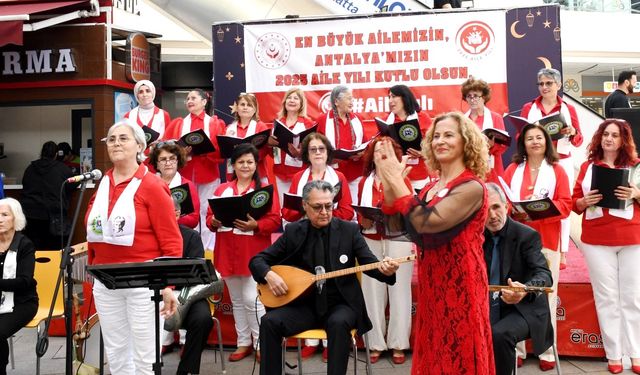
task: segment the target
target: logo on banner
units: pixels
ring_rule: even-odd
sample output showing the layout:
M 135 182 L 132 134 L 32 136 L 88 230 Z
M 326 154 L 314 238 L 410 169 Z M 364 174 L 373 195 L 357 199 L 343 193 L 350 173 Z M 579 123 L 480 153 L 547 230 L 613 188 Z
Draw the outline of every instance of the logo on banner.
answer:
M 490 26 L 483 22 L 479 21 L 472 21 L 463 25 L 458 31 L 456 35 L 456 42 L 460 53 L 465 57 L 472 60 L 479 60 L 491 53 L 495 42 L 495 36 Z
M 332 108 L 330 101 L 330 92 L 326 92 L 322 97 L 321 96 L 318 102 L 318 108 L 324 113 L 328 113 Z
M 254 51 L 255 57 L 259 64 L 268 69 L 276 69 L 285 65 L 290 57 L 291 49 L 290 44 L 286 37 L 281 34 L 273 32 L 269 32 L 259 37 L 256 43 Z
M 603 348 L 603 344 L 602 339 L 600 334 L 591 332 L 585 332 L 583 329 L 575 328 L 570 330 L 570 341 L 575 344 L 587 345 L 588 348 Z

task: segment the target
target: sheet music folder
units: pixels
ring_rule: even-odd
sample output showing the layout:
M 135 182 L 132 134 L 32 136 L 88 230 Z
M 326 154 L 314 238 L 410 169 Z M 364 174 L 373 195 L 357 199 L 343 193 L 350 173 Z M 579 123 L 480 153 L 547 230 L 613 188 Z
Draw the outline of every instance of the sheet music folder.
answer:
M 630 205 L 633 201 L 618 199 L 615 195 L 615 189 L 619 186 L 629 186 L 629 178 L 630 170 L 627 168 L 610 168 L 593 164 L 592 169 L 591 190 L 597 189 L 603 196 L 602 200 L 595 204 L 596 206 L 613 209 L 624 209 Z
M 87 272 L 103 283 L 109 289 L 142 288 L 163 288 L 167 286 L 187 286 L 203 284 L 208 284 L 217 280 L 211 261 L 203 259 L 167 258 L 160 258 L 153 261 L 145 262 L 91 265 L 87 267 Z

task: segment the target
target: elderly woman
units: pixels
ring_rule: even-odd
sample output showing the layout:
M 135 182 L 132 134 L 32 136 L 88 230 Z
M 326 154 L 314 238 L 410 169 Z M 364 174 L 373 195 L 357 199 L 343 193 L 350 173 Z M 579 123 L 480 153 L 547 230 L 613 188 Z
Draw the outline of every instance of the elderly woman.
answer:
M 484 225 L 487 213 L 486 191 L 482 180 L 487 169 L 487 144 L 477 126 L 461 113 L 451 112 L 436 117 L 423 142 L 422 149 L 430 170 L 439 172 L 439 178 L 431 182 L 422 189 L 419 197 L 415 197 L 404 181 L 404 164 L 399 162 L 391 142 L 383 141 L 374 155 L 376 171 L 383 185 L 384 202 L 383 211 L 387 214 L 401 214 L 407 224 L 407 231 L 420 250 L 418 269 L 419 285 L 415 333 L 420 339 L 414 342 L 412 373 L 455 374 L 491 374 L 495 373 L 489 318 L 487 275 L 486 268 L 477 266 L 484 261 L 482 248 Z
M 559 216 L 535 220 L 530 220 L 526 214 L 516 213 L 512 215 L 514 219 L 520 221 L 538 231 L 541 237 L 543 247 L 542 251 L 549 263 L 549 268 L 552 273 L 554 293 L 548 294 L 553 328 L 556 332 L 556 319 L 557 289 L 560 267 L 560 236 L 561 225 L 560 220 L 568 216 L 571 208 L 571 198 L 568 178 L 563 168 L 557 163 L 558 157 L 553 148 L 550 137 L 543 127 L 530 123 L 523 128 L 517 140 L 517 150 L 513 157 L 513 161 L 505 172 L 504 179 L 509 186 L 516 200 L 524 200 L 548 197 L 552 200 L 559 212 Z M 555 358 L 551 347 L 546 352 L 539 356 L 541 370 L 546 371 L 555 368 Z
M 243 139 L 270 128 L 264 122 L 260 121 L 258 111 L 258 103 L 255 95 L 248 93 L 241 93 L 236 99 L 234 103 L 235 108 L 234 113 L 235 121 L 228 125 L 225 132 L 225 135 Z M 274 181 L 271 169 L 266 164 L 267 161 L 268 149 L 264 147 L 259 150 L 261 163 L 258 167 L 259 172 L 263 179 L 263 182 Z M 226 181 L 231 180 L 233 172 L 232 164 L 227 160 L 226 170 L 227 172 Z
M 9 358 L 9 349 L 7 339 L 21 329 L 35 316 L 38 308 L 38 297 L 36 291 L 36 281 L 34 280 L 35 252 L 34 244 L 20 232 L 25 228 L 26 220 L 19 202 L 12 198 L 0 199 L 0 292 L 1 296 L 0 305 L 0 374 L 6 374 L 6 368 Z
M 288 192 L 296 195 L 301 196 L 304 185 L 308 182 L 314 180 L 323 180 L 328 182 L 335 186 L 340 182 L 342 189 L 340 194 L 340 198 L 333 211 L 333 216 L 348 221 L 352 219 L 354 214 L 353 208 L 351 207 L 352 199 L 349 189 L 347 189 L 348 183 L 344 175 L 329 165 L 332 161 L 333 148 L 327 138 L 323 135 L 319 133 L 311 133 L 304 138 L 301 147 L 301 156 L 304 163 L 310 166 L 305 169 L 300 171 L 293 176 L 292 182 Z M 303 212 L 283 207 L 282 210 L 282 216 L 286 221 L 291 222 L 301 219 L 303 216 Z
M 307 102 L 304 92 L 299 88 L 291 88 L 285 94 L 282 100 L 282 107 L 278 115 L 278 119 L 294 133 L 299 133 L 313 126 L 314 122 L 307 115 Z M 298 172 L 304 169 L 303 162 L 301 159 L 301 152 L 299 144 L 289 144 L 289 153 L 274 147 L 274 173 L 281 203 L 282 201 L 282 194 L 289 190 L 293 176 Z M 271 146 L 276 145 L 277 140 L 273 136 L 274 140 L 270 142 Z
M 526 118 L 532 123 L 544 117 L 558 112 L 562 114 L 568 126 L 560 131 L 565 137 L 552 143 L 559 157 L 559 163 L 562 167 L 567 175 L 570 184 L 573 184 L 575 171 L 571 154 L 572 146 L 578 147 L 583 143 L 583 137 L 580 128 L 577 113 L 574 107 L 562 100 L 558 93 L 562 86 L 562 80 L 560 72 L 556 69 L 546 68 L 540 70 L 537 74 L 537 85 L 540 95 L 531 102 L 525 104 L 522 109 L 520 116 Z M 566 268 L 566 253 L 569 248 L 570 222 L 568 217 L 562 221 L 561 252 L 561 269 Z
M 114 167 L 106 172 L 87 208 L 86 226 L 89 264 L 111 264 L 148 261 L 161 256 L 182 257 L 182 242 L 177 223 L 173 218 L 173 204 L 167 184 L 141 164 L 146 146 L 145 136 L 141 128 L 128 120 L 110 126 L 105 140 L 108 156 Z M 104 345 L 111 373 L 118 374 L 152 374 L 152 364 L 155 360 L 154 349 L 155 345 L 154 304 L 151 299 L 152 293 L 148 288 L 138 288 L 111 290 L 106 288 L 99 280 L 95 280 L 93 290 L 96 306 L 104 336 Z M 164 306 L 161 312 L 165 317 L 174 313 L 177 301 L 169 287 L 162 291 Z
M 351 89 L 341 85 L 335 87 L 331 92 L 330 98 L 331 110 L 317 119 L 318 127 L 317 131 L 326 136 L 334 149 L 355 149 L 365 142 L 364 129 L 360 117 L 353 112 L 353 95 Z M 362 153 L 351 157 L 350 160 L 338 161 L 336 169 L 343 173 L 347 179 L 352 197 L 357 196 L 357 190 L 358 184 L 362 176 L 362 171 L 363 165 L 361 159 Z
M 496 129 L 505 131 L 504 123 L 501 115 L 488 109 L 485 104 L 491 100 L 491 89 L 485 80 L 471 78 L 465 81 L 461 86 L 462 99 L 468 103 L 469 110 L 464 114 L 476 123 L 481 130 L 490 129 Z M 498 176 L 502 176 L 504 172 L 504 168 L 502 158 L 502 154 L 506 151 L 507 146 L 495 143 L 493 138 L 489 136 L 489 170 L 487 174 L 487 181 L 498 182 Z
M 217 238 L 215 246 L 215 267 L 224 279 L 230 295 L 237 336 L 237 349 L 229 357 L 229 361 L 238 361 L 250 355 L 258 344 L 259 322 L 265 311 L 264 307 L 261 302 L 257 300 L 256 282 L 252 278 L 248 265 L 251 258 L 271 244 L 271 234 L 279 228 L 281 223 L 280 214 L 280 208 L 277 199 L 273 199 L 270 211 L 260 218 L 254 218 L 247 214 L 246 220 L 235 220 L 232 228 L 223 226 L 221 222 L 215 218 L 215 214 L 209 210 L 207 223 L 210 229 L 217 231 Z M 261 188 L 262 184 L 257 168 L 259 160 L 258 151 L 252 144 L 240 144 L 234 150 L 231 160 L 234 169 L 233 180 L 220 185 L 214 193 L 214 197 L 227 197 L 244 195 Z M 259 360 L 259 351 L 255 355 Z
M 212 196 L 215 189 L 220 183 L 219 165 L 224 161 L 220 157 L 218 149 L 216 136 L 225 134 L 225 123 L 216 116 L 209 116 L 212 105 L 211 96 L 202 89 L 195 89 L 188 92 L 185 102 L 189 114 L 183 118 L 173 120 L 165 133 L 164 139 L 179 139 L 184 135 L 194 131 L 202 129 L 206 135 L 210 139 L 216 150 L 215 152 L 199 155 L 192 155 L 180 173 L 196 184 L 200 202 L 205 202 Z M 205 249 L 213 248 L 215 240 L 215 235 L 206 228 L 206 222 L 207 204 L 202 204 L 200 208 L 200 231 Z M 191 149 L 187 147 L 187 153 L 190 154 Z
M 602 338 L 610 372 L 616 374 L 623 372 L 622 359 L 623 354 L 631 357 L 632 371 L 640 375 L 640 301 L 638 297 L 640 289 L 640 207 L 640 191 L 635 184 L 618 186 L 614 195 L 619 199 L 633 199 L 632 204 L 625 209 L 611 209 L 599 207 L 598 203 L 604 196 L 591 188 L 592 167 L 596 165 L 607 168 L 630 168 L 640 164 L 629 124 L 624 120 L 606 119 L 597 129 L 588 148 L 588 160 L 582 164 L 573 191 L 573 210 L 578 214 L 582 214 L 582 250 L 588 265 Z
M 394 85 L 389 90 L 389 105 L 391 112 L 385 121 L 389 124 L 408 120 L 417 119 L 423 136 L 431 125 L 431 119 L 425 111 L 422 111 L 412 91 L 406 85 Z M 406 164 L 412 167 L 408 177 L 413 187 L 420 190 L 429 180 L 429 174 L 419 150 L 408 149 L 409 158 Z
M 413 270 L 413 263 L 403 263 L 396 272 L 396 284 L 392 285 L 381 283 L 366 275 L 362 275 L 362 288 L 369 316 L 373 325 L 372 331 L 368 332 L 368 341 L 370 348 L 370 359 L 372 363 L 377 362 L 382 352 L 389 349 L 393 349 L 392 360 L 395 364 L 401 364 L 405 362 L 404 350 L 409 349 L 410 345 L 412 299 L 411 294 L 411 281 Z M 402 148 L 389 137 L 376 137 L 367 147 L 363 156 L 365 167 L 362 180 L 359 185 L 359 191 L 358 202 L 360 206 L 371 207 L 381 207 L 384 201 L 384 191 L 382 181 L 378 175 L 374 161 L 374 154 L 382 151 L 382 141 L 390 142 L 394 148 L 397 160 L 402 161 Z M 404 241 L 394 241 L 392 237 L 387 237 L 384 226 L 358 214 L 358 221 L 362 229 L 362 233 L 369 248 L 377 258 L 382 259 L 387 256 L 394 258 L 409 256 L 412 252 L 412 243 Z M 404 181 L 408 188 L 412 189 L 412 185 L 407 175 Z M 387 303 L 389 307 L 388 327 L 386 318 Z
M 194 211 L 179 218 L 178 224 L 184 225 L 190 228 L 196 228 L 199 222 L 200 202 L 195 185 L 189 180 L 181 175 L 178 170 L 184 167 L 187 161 L 185 149 L 179 145 L 176 141 L 171 140 L 167 141 L 161 141 L 156 144 L 149 155 L 149 162 L 156 170 L 163 181 L 167 184 L 170 189 L 186 184 L 188 185 L 189 190 L 191 197 Z
M 138 105 L 123 116 L 130 119 L 141 127 L 146 126 L 159 133 L 159 139 L 162 139 L 166 128 L 170 122 L 170 116 L 168 112 L 154 105 L 154 101 L 156 94 L 156 89 L 153 83 L 148 80 L 140 80 L 135 84 L 133 92 L 138 103 Z

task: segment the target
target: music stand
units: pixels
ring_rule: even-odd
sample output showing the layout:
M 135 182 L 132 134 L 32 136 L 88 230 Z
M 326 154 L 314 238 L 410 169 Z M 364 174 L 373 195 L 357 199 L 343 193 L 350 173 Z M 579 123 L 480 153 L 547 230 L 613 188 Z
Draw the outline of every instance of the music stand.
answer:
M 87 271 L 102 283 L 109 289 L 140 288 L 150 288 L 154 294 L 152 299 L 155 305 L 155 347 L 156 361 L 153 365 L 154 374 L 161 375 L 160 346 L 158 337 L 160 328 L 159 303 L 161 299 L 160 291 L 168 286 L 188 286 L 213 283 L 217 278 L 210 260 L 200 259 L 161 258 L 150 262 L 111 264 L 87 266 Z

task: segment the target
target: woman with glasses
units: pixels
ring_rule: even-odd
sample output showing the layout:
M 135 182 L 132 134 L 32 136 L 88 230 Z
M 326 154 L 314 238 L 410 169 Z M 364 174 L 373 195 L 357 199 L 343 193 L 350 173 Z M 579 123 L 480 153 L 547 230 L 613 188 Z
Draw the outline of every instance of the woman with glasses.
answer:
M 632 168 L 640 164 L 629 124 L 625 120 L 607 119 L 597 129 L 588 148 L 588 158 L 581 166 L 573 191 L 573 211 L 582 215 L 581 249 L 587 262 L 605 351 L 608 362 L 608 370 L 614 374 L 623 372 L 622 358 L 624 354 L 631 358 L 633 372 L 640 375 L 640 301 L 638 297 L 640 289 L 640 219 L 640 191 L 634 183 L 618 186 L 614 193 L 617 199 L 630 200 L 631 204 L 626 209 L 611 209 L 599 207 L 598 204 L 603 197 L 598 190 L 591 190 L 591 179 L 594 165 L 607 168 Z
M 229 356 L 229 361 L 238 361 L 250 355 L 258 344 L 259 326 L 260 319 L 265 313 L 264 307 L 257 297 L 256 283 L 251 276 L 248 266 L 250 258 L 271 245 L 271 234 L 279 229 L 281 222 L 280 213 L 280 207 L 277 199 L 273 199 L 270 211 L 262 217 L 257 219 L 248 216 L 246 220 L 235 220 L 233 228 L 225 227 L 221 223 L 209 209 L 207 222 L 210 229 L 217 232 L 217 237 L 215 245 L 215 268 L 222 276 L 228 289 L 233 307 L 233 313 L 237 337 L 237 349 Z M 221 184 L 213 194 L 217 197 L 227 197 L 244 195 L 262 187 L 261 181 L 257 168 L 259 161 L 259 152 L 252 144 L 240 144 L 235 148 L 231 158 L 233 169 L 233 179 L 229 182 Z M 259 361 L 259 351 L 255 354 Z
M 469 118 L 478 125 L 481 130 L 490 129 L 496 129 L 505 131 L 505 128 L 502 116 L 488 109 L 485 104 L 491 100 L 491 89 L 487 82 L 483 80 L 471 77 L 463 83 L 461 89 L 462 95 L 462 99 L 467 102 L 469 109 L 465 114 Z M 493 138 L 488 137 L 489 153 L 489 157 L 488 162 L 489 166 L 489 170 L 487 174 L 487 181 L 498 183 L 498 176 L 504 175 L 504 168 L 502 159 L 502 155 L 508 147 L 495 142 Z
M 558 157 L 552 145 L 551 137 L 542 126 L 535 124 L 529 124 L 524 126 L 517 140 L 517 150 L 513 157 L 513 163 L 509 165 L 504 175 L 504 179 L 516 200 L 536 199 L 549 197 L 561 215 L 532 221 L 527 214 L 515 211 L 511 214 L 514 219 L 535 229 L 540 235 L 543 247 L 542 251 L 547 259 L 552 275 L 554 292 L 548 295 L 551 314 L 551 322 L 556 333 L 556 323 L 557 289 L 560 266 L 560 235 L 561 225 L 560 220 L 565 218 L 569 215 L 571 208 L 571 196 L 568 177 L 558 162 Z M 552 348 L 539 355 L 539 365 L 541 370 L 546 371 L 555 368 L 555 361 Z M 518 352 L 519 359 L 525 353 Z
M 279 121 L 290 129 L 294 133 L 299 133 L 313 126 L 315 122 L 311 119 L 307 117 L 307 102 L 303 91 L 299 88 L 291 88 L 285 94 L 282 101 L 282 106 L 278 116 Z M 273 148 L 274 168 L 274 172 L 279 195 L 281 203 L 283 193 L 288 191 L 294 175 L 304 169 L 303 162 L 301 156 L 300 144 L 289 144 L 288 153 L 276 147 Z M 272 146 L 276 146 L 277 139 L 273 135 L 270 144 Z
M 209 115 L 212 105 L 211 96 L 202 89 L 194 89 L 188 93 L 185 103 L 189 113 L 186 117 L 173 120 L 165 133 L 164 139 L 179 139 L 185 134 L 202 129 L 217 151 L 201 155 L 190 155 L 186 164 L 181 170 L 181 174 L 196 184 L 200 202 L 205 202 L 212 196 L 215 189 L 220 183 L 220 173 L 219 166 L 223 161 L 219 153 L 216 136 L 224 134 L 225 130 L 225 123 L 216 116 Z M 205 249 L 213 248 L 216 236 L 206 228 L 207 204 L 202 204 L 200 208 L 200 231 Z M 186 150 L 189 155 L 191 150 L 188 146 Z
M 423 136 L 431 125 L 431 119 L 425 111 L 422 111 L 412 91 L 406 85 L 394 85 L 389 90 L 389 107 L 391 112 L 385 121 L 390 124 L 408 120 L 417 119 Z M 409 173 L 408 177 L 414 189 L 421 189 L 430 180 L 428 171 L 422 155 L 419 150 L 409 149 L 407 153 L 409 157 L 407 161 L 407 165 L 413 167 Z
M 368 314 L 373 324 L 372 330 L 368 332 L 368 342 L 370 350 L 370 363 L 376 363 L 384 350 L 393 349 L 392 360 L 394 364 L 401 364 L 405 362 L 404 350 L 409 349 L 410 345 L 412 300 L 411 291 L 411 281 L 413 270 L 413 263 L 402 263 L 396 273 L 396 282 L 393 286 L 382 283 L 366 275 L 362 275 L 362 289 L 366 304 Z M 367 147 L 363 156 L 363 160 L 365 167 L 362 180 L 359 185 L 358 205 L 368 207 L 381 207 L 384 202 L 384 192 L 382 181 L 376 172 L 376 167 L 374 161 L 374 154 L 382 152 L 382 140 L 392 144 L 397 160 L 402 161 L 402 148 L 389 137 L 376 137 Z M 369 248 L 378 259 L 382 259 L 387 256 L 393 258 L 409 256 L 412 252 L 412 243 L 405 241 L 394 241 L 392 237 L 388 237 L 382 224 L 358 214 L 358 221 L 361 227 L 361 231 Z M 407 175 L 404 179 L 406 187 L 413 190 L 412 184 Z M 386 315 L 387 303 L 389 307 L 388 324 Z
M 345 220 L 349 221 L 353 218 L 354 212 L 351 206 L 352 198 L 348 187 L 348 183 L 344 175 L 329 165 L 332 161 L 333 148 L 326 137 L 319 133 L 311 133 L 304 138 L 300 148 L 302 161 L 309 167 L 298 172 L 293 176 L 290 187 L 288 191 L 291 194 L 301 196 L 304 185 L 308 182 L 314 180 L 323 180 L 328 182 L 335 186 L 340 183 L 341 191 L 338 193 L 340 198 L 336 204 L 333 211 L 333 216 Z M 303 212 L 296 210 L 282 207 L 282 218 L 288 222 L 297 221 L 303 217 Z
M 489 312 L 487 277 L 486 268 L 477 266 L 484 262 L 483 242 L 484 227 L 487 215 L 487 194 L 483 182 L 486 166 L 487 144 L 478 127 L 462 113 L 450 112 L 435 118 L 422 143 L 422 151 L 430 171 L 438 171 L 438 177 L 423 188 L 417 198 L 404 179 L 406 164 L 398 161 L 391 141 L 381 140 L 374 152 L 375 172 L 382 182 L 384 201 L 382 209 L 391 224 L 406 223 L 407 233 L 420 250 L 418 256 L 418 288 L 415 335 L 412 359 L 412 374 L 466 374 L 489 375 L 495 373 Z
M 166 218 L 173 218 L 174 208 L 168 186 L 157 176 L 149 171 L 142 161 L 146 147 L 145 135 L 142 128 L 126 119 L 109 127 L 106 139 L 107 153 L 113 166 L 100 181 L 99 185 L 87 208 L 86 225 L 89 264 L 113 264 L 149 261 L 161 256 L 182 257 L 182 241 L 177 222 Z M 93 288 L 93 294 L 104 337 L 104 346 L 111 373 L 136 375 L 153 374 L 152 365 L 155 360 L 155 344 L 156 337 L 154 304 L 151 298 L 153 293 L 147 288 L 109 289 L 96 279 Z M 162 291 L 164 305 L 160 313 L 166 317 L 174 314 L 178 302 L 170 287 Z
M 351 89 L 345 86 L 340 85 L 335 87 L 331 92 L 330 97 L 331 108 L 328 112 L 317 119 L 318 127 L 317 132 L 325 135 L 334 149 L 355 149 L 360 146 L 366 141 L 364 130 L 360 117 L 353 112 L 353 95 Z M 348 160 L 342 160 L 337 163 L 336 169 L 342 172 L 349 182 L 349 188 L 352 197 L 357 196 L 357 190 L 358 184 L 362 176 L 363 165 L 361 160 L 362 152 L 353 156 Z
M 226 127 L 225 135 L 242 139 L 270 128 L 266 124 L 259 120 L 258 109 L 258 103 L 254 94 L 242 93 L 235 99 L 233 113 L 236 120 Z M 262 177 L 264 183 L 273 182 L 274 179 L 272 175 L 271 170 L 267 165 L 268 148 L 264 147 L 259 150 L 261 163 L 258 166 L 258 171 Z M 227 172 L 227 181 L 231 180 L 233 169 L 229 160 L 227 160 L 226 170 Z
M 178 172 L 186 164 L 187 158 L 185 150 L 175 140 L 159 141 L 153 148 L 149 156 L 149 162 L 156 170 L 163 181 L 167 184 L 170 189 L 186 184 L 188 185 L 194 210 L 193 212 L 182 216 L 178 219 L 178 224 L 186 226 L 190 228 L 196 228 L 199 222 L 200 202 L 196 188 L 193 183 Z
M 570 184 L 573 184 L 576 167 L 571 156 L 571 148 L 581 146 L 583 139 L 576 110 L 572 105 L 564 101 L 558 94 L 562 86 L 562 80 L 560 72 L 556 69 L 544 68 L 537 73 L 537 85 L 540 95 L 531 102 L 525 104 L 522 109 L 520 116 L 526 118 L 532 123 L 544 117 L 558 112 L 562 114 L 568 126 L 560 131 L 565 136 L 557 141 L 553 141 L 553 145 L 560 159 L 559 163 L 564 169 L 568 177 Z M 570 222 L 568 217 L 562 221 L 561 252 L 561 269 L 566 268 L 566 254 L 569 248 Z
M 139 105 L 134 108 L 123 116 L 130 119 L 136 123 L 141 127 L 146 126 L 152 129 L 160 134 L 158 139 L 162 139 L 164 135 L 165 129 L 170 123 L 170 116 L 168 112 L 154 105 L 154 101 L 156 94 L 156 89 L 153 83 L 148 80 L 141 80 L 136 83 L 133 92 Z

